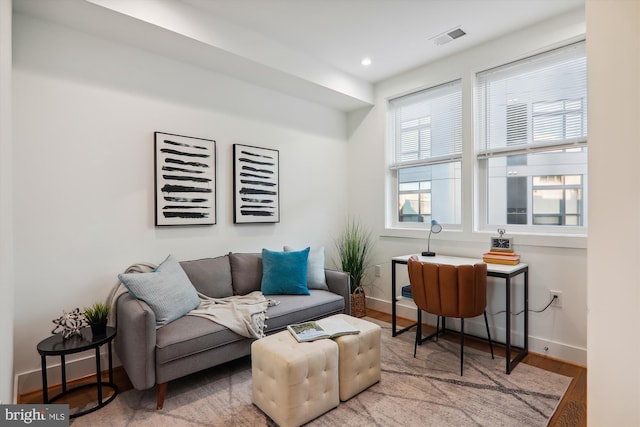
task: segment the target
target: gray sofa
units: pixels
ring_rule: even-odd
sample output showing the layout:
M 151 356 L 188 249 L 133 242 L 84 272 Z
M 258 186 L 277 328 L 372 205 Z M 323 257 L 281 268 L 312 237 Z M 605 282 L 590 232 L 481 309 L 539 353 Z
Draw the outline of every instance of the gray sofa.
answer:
M 115 349 L 135 389 L 142 390 L 158 385 L 157 408 L 162 409 L 169 381 L 248 355 L 253 340 L 236 334 L 225 327 L 207 319 L 186 315 L 157 329 L 154 312 L 144 301 L 136 299 L 128 293 L 122 293 L 118 299 L 116 305 L 117 336 L 115 342 Z M 230 254 L 221 257 L 179 262 L 197 291 L 214 298 L 220 298 L 235 295 L 245 295 L 261 288 L 262 272 L 262 254 Z M 265 333 L 270 334 L 283 330 L 289 324 L 316 319 L 339 313 L 350 314 L 350 286 L 348 273 L 325 270 L 327 290 L 310 289 L 310 295 L 272 295 L 268 297 L 281 302 L 268 308 Z

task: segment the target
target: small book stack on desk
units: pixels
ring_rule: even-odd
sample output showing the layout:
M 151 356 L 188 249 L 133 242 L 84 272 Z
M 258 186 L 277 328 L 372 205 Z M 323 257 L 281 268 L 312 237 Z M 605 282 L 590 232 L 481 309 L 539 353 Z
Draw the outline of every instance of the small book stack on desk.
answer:
M 487 263 L 499 264 L 510 265 L 516 265 L 520 263 L 520 255 L 512 251 L 490 251 L 483 254 L 483 261 Z

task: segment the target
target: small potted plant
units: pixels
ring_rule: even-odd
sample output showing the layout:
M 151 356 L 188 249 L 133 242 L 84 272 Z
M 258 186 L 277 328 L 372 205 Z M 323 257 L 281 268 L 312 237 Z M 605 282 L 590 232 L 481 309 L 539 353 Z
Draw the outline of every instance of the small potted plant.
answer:
M 103 303 L 95 303 L 90 307 L 85 307 L 84 314 L 86 318 L 88 323 L 91 328 L 93 335 L 100 335 L 105 334 L 108 318 L 110 311 L 110 307 Z
M 364 317 L 366 313 L 364 288 L 362 286 L 362 281 L 365 275 L 366 270 L 370 267 L 372 251 L 374 241 L 371 232 L 360 224 L 355 219 L 350 219 L 336 241 L 336 245 L 342 271 L 350 273 L 351 283 L 351 303 L 352 315 L 356 317 Z

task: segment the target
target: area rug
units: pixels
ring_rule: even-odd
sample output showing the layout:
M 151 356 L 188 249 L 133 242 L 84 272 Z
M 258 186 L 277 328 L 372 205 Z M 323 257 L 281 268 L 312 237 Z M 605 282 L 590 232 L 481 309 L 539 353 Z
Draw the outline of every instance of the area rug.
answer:
M 426 342 L 419 346 L 417 357 L 413 358 L 413 331 L 392 338 L 390 325 L 373 320 L 383 327 L 381 354 L 381 381 L 322 416 L 310 422 L 308 426 L 509 426 L 546 426 L 572 379 L 521 363 L 508 376 L 505 372 L 505 359 L 498 357 L 492 361 L 490 354 L 465 348 L 464 376 L 459 376 L 459 344 L 444 340 Z M 115 400 L 100 410 L 72 420 L 72 426 L 275 426 L 274 422 L 251 403 L 251 369 L 250 358 L 246 357 L 236 361 L 170 382 L 163 410 L 155 410 L 156 388 L 145 391 L 130 390 L 118 395 Z

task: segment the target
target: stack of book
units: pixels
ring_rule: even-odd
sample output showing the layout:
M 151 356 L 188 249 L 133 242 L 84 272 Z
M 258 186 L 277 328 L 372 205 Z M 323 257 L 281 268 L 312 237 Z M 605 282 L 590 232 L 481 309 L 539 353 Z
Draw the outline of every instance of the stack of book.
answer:
M 520 260 L 520 255 L 512 251 L 490 251 L 483 254 L 483 261 L 487 263 L 513 265 L 519 264 Z

